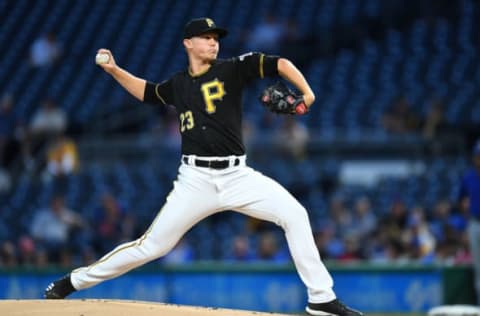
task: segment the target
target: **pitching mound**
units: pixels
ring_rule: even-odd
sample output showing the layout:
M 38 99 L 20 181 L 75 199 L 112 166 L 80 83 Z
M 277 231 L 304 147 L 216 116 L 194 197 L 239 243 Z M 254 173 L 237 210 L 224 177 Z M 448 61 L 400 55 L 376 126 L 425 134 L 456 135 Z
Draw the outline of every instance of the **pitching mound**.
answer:
M 280 314 L 264 313 L 249 311 L 223 309 L 173 305 L 149 302 L 133 301 L 111 300 L 0 300 L 0 315 L 17 316 L 132 316 L 130 315 L 140 316 L 211 316 L 282 316 Z

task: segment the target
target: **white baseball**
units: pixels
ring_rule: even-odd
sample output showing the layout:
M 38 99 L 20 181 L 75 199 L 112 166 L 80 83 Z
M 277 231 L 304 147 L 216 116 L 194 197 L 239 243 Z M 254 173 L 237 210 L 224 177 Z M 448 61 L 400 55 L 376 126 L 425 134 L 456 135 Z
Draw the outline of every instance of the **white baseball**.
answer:
M 108 63 L 109 59 L 109 55 L 105 53 L 97 53 L 95 59 L 96 64 L 103 64 Z

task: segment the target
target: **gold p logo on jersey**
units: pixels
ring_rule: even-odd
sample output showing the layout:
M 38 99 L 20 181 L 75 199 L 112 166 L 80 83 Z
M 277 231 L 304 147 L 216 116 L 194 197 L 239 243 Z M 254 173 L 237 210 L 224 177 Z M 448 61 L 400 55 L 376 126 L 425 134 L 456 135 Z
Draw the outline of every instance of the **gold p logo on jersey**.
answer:
M 222 100 L 225 93 L 224 87 L 224 83 L 220 81 L 217 78 L 212 81 L 207 82 L 201 85 L 201 89 L 204 99 L 206 107 L 206 112 L 210 114 L 215 113 L 216 109 L 214 102 L 216 100 Z
M 206 22 L 208 25 L 208 27 L 210 27 L 214 26 L 214 24 L 213 20 L 209 19 L 211 18 L 206 18 Z

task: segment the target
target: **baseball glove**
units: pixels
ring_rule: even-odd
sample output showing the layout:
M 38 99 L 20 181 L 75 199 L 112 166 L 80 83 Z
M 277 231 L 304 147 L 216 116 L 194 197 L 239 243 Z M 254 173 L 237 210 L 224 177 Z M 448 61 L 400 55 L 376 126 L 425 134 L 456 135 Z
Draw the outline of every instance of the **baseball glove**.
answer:
M 260 102 L 270 111 L 274 113 L 283 114 L 305 114 L 308 109 L 305 104 L 303 96 L 298 96 L 283 83 L 284 82 L 279 81 L 273 85 L 266 88 L 262 93 L 260 97 Z

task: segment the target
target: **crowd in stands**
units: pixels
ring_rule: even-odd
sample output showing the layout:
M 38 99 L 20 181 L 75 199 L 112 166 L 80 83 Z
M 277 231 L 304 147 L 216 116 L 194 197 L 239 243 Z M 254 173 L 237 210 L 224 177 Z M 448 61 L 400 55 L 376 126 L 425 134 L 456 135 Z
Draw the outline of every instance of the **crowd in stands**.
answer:
M 282 55 L 291 59 L 307 74 L 312 74 L 312 85 L 322 78 L 329 78 L 313 88 L 321 89 L 314 110 L 305 118 L 289 117 L 279 118 L 261 109 L 258 102 L 245 102 L 244 138 L 248 148 L 266 130 L 273 136 L 269 144 L 281 162 L 252 160 L 263 171 L 279 181 L 308 208 L 317 246 L 323 259 L 347 263 L 364 261 L 381 264 L 458 264 L 472 262 L 466 229 L 468 221 L 467 206 L 461 203 L 455 194 L 436 193 L 428 201 L 417 195 L 413 201 L 401 192 L 387 199 L 382 194 L 382 182 L 375 188 L 361 188 L 352 193 L 340 183 L 334 168 L 326 171 L 317 166 L 312 173 L 322 173 L 322 178 L 309 174 L 289 181 L 275 177 L 287 166 L 317 163 L 320 159 L 309 151 L 309 143 L 319 128 L 335 127 L 340 116 L 342 124 L 364 122 L 367 127 L 396 136 L 414 135 L 429 142 L 433 153 L 438 153 L 436 144 L 453 131 L 462 131 L 462 122 L 451 105 L 465 99 L 452 95 L 432 93 L 425 83 L 421 93 L 402 93 L 396 85 L 388 95 L 383 89 L 382 69 L 390 73 L 381 58 L 397 61 L 394 31 L 390 39 L 395 44 L 382 46 L 387 29 L 392 26 L 411 31 L 408 26 L 415 22 L 419 35 L 425 26 L 442 31 L 442 22 L 435 24 L 435 18 L 442 15 L 442 21 L 455 21 L 452 29 L 462 31 L 456 18 L 462 7 L 466 16 L 471 17 L 465 8 L 473 5 L 472 1 L 462 1 L 463 5 L 456 6 L 448 1 L 415 1 L 407 1 L 413 13 L 396 15 L 394 10 L 402 8 L 402 1 L 391 1 L 387 16 L 381 16 L 372 0 L 364 17 L 342 16 L 350 22 L 330 27 L 327 15 L 317 33 L 311 16 L 311 33 L 296 19 L 265 14 L 245 33 L 232 30 L 238 39 L 225 43 L 225 52 L 233 54 L 253 50 Z M 141 192 L 132 203 L 125 195 L 129 188 L 139 186 L 139 175 L 127 179 L 117 171 L 108 171 L 106 184 L 95 183 L 96 169 L 84 161 L 77 141 L 90 126 L 78 117 L 92 115 L 102 96 L 117 105 L 125 101 L 119 93 L 109 91 L 104 76 L 95 92 L 88 80 L 90 70 L 86 70 L 74 80 L 67 80 L 73 68 L 57 68 L 69 53 L 53 31 L 32 40 L 27 69 L 18 78 L 30 76 L 44 80 L 54 70 L 70 89 L 50 88 L 48 93 L 36 92 L 43 97 L 25 103 L 28 98 L 19 92 L 18 86 L 11 89 L 17 93 L 0 90 L 0 199 L 7 203 L 0 203 L 0 267 L 61 265 L 67 267 L 89 264 L 119 244 L 140 237 L 157 212 L 167 191 Z M 284 238 L 276 226 L 226 211 L 204 220 L 184 237 L 170 253 L 155 262 L 161 264 L 184 263 L 202 260 L 223 260 L 227 262 L 257 262 L 290 263 L 291 259 Z M 156 115 L 134 133 L 148 134 L 174 152 L 180 145 L 176 114 L 171 108 L 157 110 Z M 353 79 L 360 87 L 351 94 L 364 99 L 343 103 L 350 108 L 334 107 L 342 102 L 343 91 L 350 82 L 341 80 L 355 76 L 347 70 L 349 52 L 361 47 L 364 53 L 355 56 L 358 73 L 379 72 L 368 75 L 371 81 Z M 469 148 L 465 148 L 467 154 L 453 158 L 462 161 L 448 175 L 452 181 L 443 186 L 459 182 L 469 159 Z M 411 61 L 419 68 L 429 50 L 426 44 L 418 48 L 420 61 Z M 29 210 L 15 207 L 15 203 L 23 206 L 22 197 L 33 198 Z M 368 82 L 378 82 L 378 91 L 372 94 Z M 355 108 L 357 112 L 349 112 L 357 102 L 373 106 Z M 145 178 L 158 176 L 147 167 Z M 78 181 L 83 177 L 92 177 L 92 183 Z M 168 187 L 173 179 L 152 189 Z M 442 32 L 432 46 L 441 45 Z M 429 14 L 416 22 L 417 14 Z M 120 188 L 128 188 L 122 191 L 110 184 L 115 181 Z M 32 186 L 39 192 L 31 197 Z M 438 169 L 434 176 L 448 172 Z M 81 41 L 70 45 L 82 48 Z M 332 74 L 326 76 L 325 63 Z M 406 90 L 410 87 L 407 82 L 400 87 Z M 79 189 L 92 196 L 79 195 Z M 465 71 L 473 81 L 475 74 Z M 164 51 L 161 59 L 171 55 Z M 366 45 L 378 40 L 379 45 Z M 345 7 L 355 7 L 352 1 Z M 81 103 L 85 94 L 86 106 Z M 326 1 L 322 8 L 331 6 Z M 19 189 L 25 183 L 25 192 Z
M 429 264 L 438 263 L 447 264 L 470 263 L 472 259 L 469 251 L 466 227 L 468 222 L 466 207 L 442 197 L 428 207 L 420 203 L 409 205 L 402 198 L 401 192 L 383 209 L 374 209 L 378 203 L 373 203 L 368 195 L 348 196 L 335 190 L 324 209 L 309 209 L 314 235 L 319 251 L 324 259 L 347 263 L 363 261 L 381 264 L 401 264 L 414 263 Z M 10 267 L 20 264 L 42 266 L 48 263 L 71 265 L 88 264 L 120 243 L 139 238 L 156 212 L 155 208 L 149 210 L 151 217 L 147 220 L 142 220 L 133 207 L 122 203 L 121 197 L 114 196 L 111 192 L 103 192 L 93 204 L 97 206 L 87 210 L 80 211 L 67 204 L 62 194 L 54 194 L 48 204 L 42 205 L 33 210 L 20 234 L 9 234 L 8 222 L 0 220 L 1 231 L 0 266 Z M 229 262 L 264 262 L 289 263 L 291 259 L 283 236 L 275 225 L 249 218 L 229 211 L 207 218 L 184 237 L 171 253 L 158 261 L 162 263 L 184 263 L 199 260 L 225 260 Z M 320 183 L 311 188 L 294 192 L 301 201 L 312 194 L 312 190 L 318 190 Z M 71 187 L 68 181 L 57 182 L 57 186 Z M 292 156 L 290 162 L 295 163 Z M 365 194 L 372 193 L 366 190 Z

